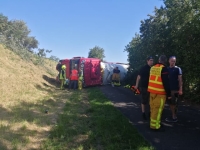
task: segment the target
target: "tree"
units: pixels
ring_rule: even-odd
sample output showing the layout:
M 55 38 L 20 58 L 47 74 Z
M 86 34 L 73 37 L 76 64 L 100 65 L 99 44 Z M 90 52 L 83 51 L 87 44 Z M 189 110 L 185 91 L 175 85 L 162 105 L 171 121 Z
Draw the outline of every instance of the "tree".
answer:
M 88 58 L 98 58 L 102 60 L 103 60 L 104 57 L 105 59 L 104 50 L 104 49 L 98 46 L 93 47 L 95 48 L 90 49 L 89 53 L 88 54 Z
M 195 99 L 200 102 L 200 80 L 199 76 L 200 70 L 200 55 L 199 51 L 200 47 L 200 27 L 199 23 L 200 13 L 200 1 L 192 0 L 164 0 L 165 7 L 155 8 L 154 15 L 148 15 L 148 18 L 141 21 L 140 34 L 136 34 L 132 41 L 124 49 L 128 52 L 128 59 L 130 66 L 129 70 L 132 74 L 136 72 L 141 64 L 145 63 L 144 61 L 148 55 L 152 55 L 152 56 L 164 54 L 169 57 L 171 55 L 177 56 L 177 64 L 182 68 L 183 72 L 184 93 L 189 97 Z
M 11 49 L 16 52 L 17 51 L 23 51 L 22 54 L 24 51 L 22 50 L 28 51 L 33 53 L 33 49 L 38 48 L 38 41 L 34 38 L 36 37 L 29 36 L 30 32 L 31 32 L 28 28 L 25 22 L 21 20 L 13 20 L 9 21 L 7 17 L 2 14 L 0 14 L 0 43 L 2 43 L 4 44 Z
M 2 14 L 0 14 L 0 36 L 3 35 L 6 29 L 8 22 L 8 18 Z
M 52 60 L 56 61 L 57 63 L 60 59 L 56 56 L 51 55 L 49 59 Z
M 36 37 L 26 37 L 23 43 L 23 46 L 29 50 L 27 51 L 33 52 L 33 49 L 38 48 L 38 41 L 34 38 Z
M 45 49 L 40 49 L 39 47 L 37 55 L 40 57 L 46 57 Z

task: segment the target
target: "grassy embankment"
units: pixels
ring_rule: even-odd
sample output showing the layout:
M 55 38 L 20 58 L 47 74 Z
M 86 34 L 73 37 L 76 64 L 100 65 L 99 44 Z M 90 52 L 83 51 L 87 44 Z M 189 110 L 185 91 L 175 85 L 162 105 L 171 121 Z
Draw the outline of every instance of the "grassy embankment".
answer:
M 57 116 L 57 112 L 62 110 L 60 106 L 64 106 L 66 94 L 62 93 L 54 87 L 54 79 L 57 73 L 55 69 L 56 62 L 51 61 L 46 59 L 43 67 L 38 65 L 35 65 L 32 63 L 38 60 L 33 60 L 35 58 L 29 58 L 33 61 L 28 62 L 23 60 L 16 54 L 0 45 L 0 150 L 9 149 L 39 149 L 40 146 L 43 140 L 46 139 L 52 126 L 55 121 Z M 49 114 L 45 114 L 44 112 L 47 108 L 49 110 Z
M 75 150 L 146 150 L 153 149 L 138 133 L 136 129 L 129 123 L 128 119 L 123 116 L 112 104 L 99 90 L 98 88 L 88 88 L 81 91 L 74 91 L 66 102 L 63 113 L 59 116 L 58 123 L 53 129 L 50 133 L 49 139 L 45 141 L 45 142 L 42 148 L 45 149 L 60 150 L 64 149 Z
M 5 49 L 0 45 L 0 111 L 0 150 L 15 149 L 26 150 L 33 149 L 67 149 L 71 150 L 106 149 L 120 149 L 151 149 L 147 142 L 139 135 L 135 129 L 123 115 L 113 107 L 111 103 L 95 88 L 85 89 L 81 91 L 69 92 L 60 90 L 56 87 L 55 82 L 56 71 L 55 68 L 56 62 L 45 60 L 44 67 L 36 65 L 34 65 L 34 60 L 28 62 L 23 60 L 11 51 Z M 44 112 L 48 109 L 48 113 Z

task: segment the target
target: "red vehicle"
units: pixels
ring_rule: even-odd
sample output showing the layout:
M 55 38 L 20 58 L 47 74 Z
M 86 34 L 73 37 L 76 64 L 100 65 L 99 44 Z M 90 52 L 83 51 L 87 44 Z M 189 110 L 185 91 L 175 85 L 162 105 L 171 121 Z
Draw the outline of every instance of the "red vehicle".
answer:
M 100 59 L 94 58 L 75 57 L 74 57 L 71 59 L 67 59 L 61 60 L 61 63 L 66 65 L 66 77 L 69 79 L 70 74 L 73 67 L 76 67 L 79 73 L 79 76 L 83 76 L 83 80 L 82 83 L 83 87 L 98 85 L 100 85 L 102 84 L 101 67 L 100 65 L 101 61 Z

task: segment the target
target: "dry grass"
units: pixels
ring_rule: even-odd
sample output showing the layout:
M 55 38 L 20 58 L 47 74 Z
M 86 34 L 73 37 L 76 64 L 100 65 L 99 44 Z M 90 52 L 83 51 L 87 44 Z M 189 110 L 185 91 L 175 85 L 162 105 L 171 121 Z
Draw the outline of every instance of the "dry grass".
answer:
M 18 56 L 11 51 L 4 49 L 2 45 L 0 45 L 0 111 L 0 149 L 39 149 L 41 142 L 47 137 L 52 125 L 56 123 L 56 118 L 57 114 L 59 114 L 67 99 L 66 98 L 68 94 L 66 91 L 61 91 L 56 88 L 54 79 L 57 73 L 55 69 L 56 63 L 49 60 L 45 60 L 45 68 L 39 66 L 35 66 L 32 62 L 27 62 L 23 60 Z M 46 109 L 50 113 L 44 113 Z M 50 75 L 54 74 L 54 76 Z
M 50 149 L 54 150 L 63 149 L 77 150 L 90 149 L 90 150 L 95 149 L 101 150 L 102 149 L 150 149 L 150 147 L 146 141 L 142 138 L 123 115 L 113 107 L 111 103 L 100 91 L 95 88 L 85 89 L 81 91 L 73 91 L 70 93 L 65 90 L 58 90 L 55 85 L 55 77 L 57 73 L 55 69 L 56 63 L 45 59 L 45 67 L 36 66 L 32 63 L 23 60 L 11 51 L 5 49 L 0 44 L 0 116 L 0 150 L 5 150 L 10 149 L 17 150 Z

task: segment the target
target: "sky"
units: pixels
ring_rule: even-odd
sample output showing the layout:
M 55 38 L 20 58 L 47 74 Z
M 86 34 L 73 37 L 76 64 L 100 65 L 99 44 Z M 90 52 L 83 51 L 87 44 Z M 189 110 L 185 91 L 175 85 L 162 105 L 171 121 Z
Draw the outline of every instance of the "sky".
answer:
M 30 36 L 34 36 L 39 42 L 38 48 L 42 48 L 52 50 L 52 52 L 46 56 L 48 57 L 52 55 L 62 59 L 67 59 L 78 56 L 83 57 L 88 57 L 89 50 L 97 46 L 103 48 L 105 56 L 104 60 L 108 62 L 114 62 L 127 63 L 127 52 L 124 52 L 125 47 L 139 31 L 141 20 L 147 19 L 149 14 L 154 14 L 154 7 L 158 8 L 162 5 L 164 5 L 162 0 L 0 0 L 0 12 L 10 20 L 23 20 L 31 31 Z

